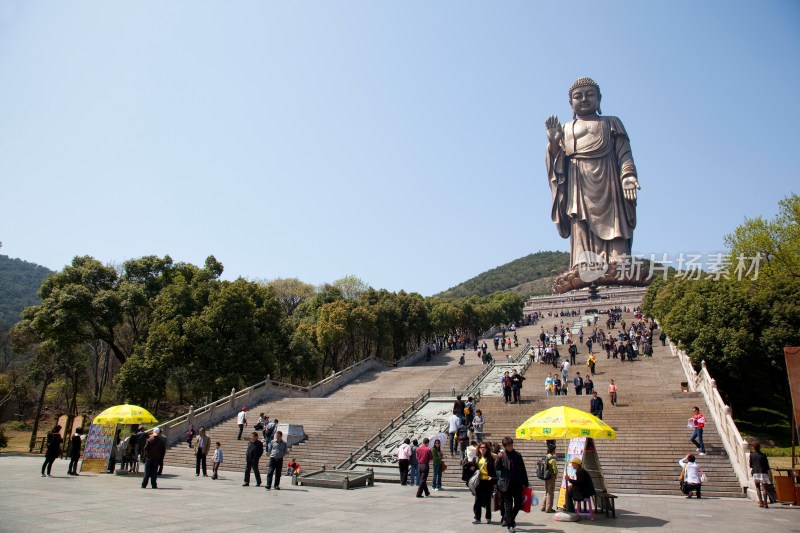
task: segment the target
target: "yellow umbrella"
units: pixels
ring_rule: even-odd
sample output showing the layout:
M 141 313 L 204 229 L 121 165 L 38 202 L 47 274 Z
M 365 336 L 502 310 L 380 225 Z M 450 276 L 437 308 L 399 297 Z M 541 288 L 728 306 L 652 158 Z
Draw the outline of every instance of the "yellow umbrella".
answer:
M 616 432 L 609 425 L 589 413 L 573 408 L 565 406 L 557 406 L 540 412 L 532 416 L 516 429 L 516 437 L 520 439 L 533 440 L 543 440 L 566 439 L 581 437 L 589 437 L 597 439 L 616 439 Z
M 93 424 L 121 424 L 154 423 L 158 422 L 154 416 L 147 410 L 139 406 L 126 404 L 111 407 L 105 410 L 93 419 Z

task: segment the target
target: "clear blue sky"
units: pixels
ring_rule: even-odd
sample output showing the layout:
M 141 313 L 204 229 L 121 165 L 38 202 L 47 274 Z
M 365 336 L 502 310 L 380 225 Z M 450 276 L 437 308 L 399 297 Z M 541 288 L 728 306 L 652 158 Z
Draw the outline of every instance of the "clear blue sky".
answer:
M 722 251 L 722 237 L 748 217 L 774 215 L 778 200 L 798 188 L 798 131 L 793 116 L 800 84 L 800 3 L 793 1 L 555 2 L 533 1 L 195 1 L 144 2 L 0 0 L 0 252 L 60 270 L 76 255 L 88 254 L 108 263 L 157 253 L 200 265 L 211 253 L 225 265 L 225 278 L 296 277 L 317 285 L 352 273 L 376 288 L 436 293 L 488 269 L 538 250 L 569 250 L 550 220 L 550 196 L 544 165 L 546 116 L 570 118 L 566 91 L 575 78 L 589 75 L 601 84 L 603 113 L 621 117 L 630 135 L 641 186 L 634 250 L 645 253 Z

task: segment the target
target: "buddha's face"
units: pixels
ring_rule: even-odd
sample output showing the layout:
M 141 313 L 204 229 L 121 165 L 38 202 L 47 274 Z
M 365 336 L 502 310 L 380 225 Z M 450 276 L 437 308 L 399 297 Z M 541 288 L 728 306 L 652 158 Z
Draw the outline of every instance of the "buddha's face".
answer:
M 585 87 L 578 87 L 573 90 L 571 97 L 571 103 L 573 110 L 577 116 L 596 115 L 600 102 L 600 95 L 598 90 L 592 86 Z

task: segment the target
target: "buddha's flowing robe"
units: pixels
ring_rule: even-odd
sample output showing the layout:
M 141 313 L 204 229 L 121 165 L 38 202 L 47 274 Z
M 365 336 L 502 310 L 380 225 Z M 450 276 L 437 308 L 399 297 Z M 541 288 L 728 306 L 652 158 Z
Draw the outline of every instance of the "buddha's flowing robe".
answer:
M 571 268 L 590 262 L 592 255 L 584 252 L 592 252 L 601 256 L 608 262 L 616 261 L 620 255 L 630 255 L 633 235 L 636 224 L 636 202 L 624 199 L 622 184 L 624 178 L 637 176 L 628 136 L 621 121 L 616 117 L 598 116 L 590 120 L 576 119 L 563 126 L 564 135 L 555 157 L 547 149 L 546 164 L 552 195 L 552 218 L 562 238 L 571 237 Z

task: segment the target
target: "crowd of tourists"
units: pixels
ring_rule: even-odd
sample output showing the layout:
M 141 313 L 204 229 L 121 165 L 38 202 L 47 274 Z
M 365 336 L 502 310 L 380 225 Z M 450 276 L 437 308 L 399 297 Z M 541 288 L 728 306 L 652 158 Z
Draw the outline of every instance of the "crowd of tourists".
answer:
M 515 532 L 516 518 L 524 502 L 523 494 L 530 486 L 523 457 L 514 449 L 513 439 L 506 437 L 499 443 L 484 439 L 486 419 L 472 397 L 463 398 L 459 395 L 454 402 L 447 429 L 448 438 L 405 439 L 396 451 L 401 485 L 415 487 L 417 499 L 429 496 L 431 491 L 442 491 L 442 476 L 449 461 L 461 468 L 462 478 L 473 493 L 473 523 L 491 523 L 493 510 L 499 512 L 501 525 Z M 606 322 L 609 334 L 597 327 L 597 316 L 592 320 L 591 331 L 586 335 L 582 327 L 574 334 L 561 323 L 548 330 L 542 327 L 535 347 L 525 340 L 534 362 L 554 365 L 558 371 L 549 373 L 544 383 L 546 396 L 574 394 L 588 396 L 590 413 L 603 420 L 604 403 L 592 378 L 597 363 L 594 347 L 606 350 L 607 359 L 632 360 L 639 355 L 652 356 L 652 345 L 657 324 L 635 311 L 634 319 L 629 324 L 618 312 L 609 312 Z M 249 424 L 247 407 L 237 413 L 238 439 L 247 439 L 243 486 L 248 487 L 253 476 L 257 487 L 263 486 L 259 462 L 265 454 L 268 458 L 266 489 L 280 490 L 280 476 L 301 473 L 300 465 L 293 458 L 284 469 L 283 462 L 289 448 L 277 423 L 262 412 L 249 435 L 244 433 Z M 113 473 L 117 467 L 129 473 L 138 473 L 140 462 L 144 467 L 141 488 L 158 488 L 158 478 L 162 474 L 167 442 L 157 427 L 148 435 L 144 426 L 133 426 L 130 435 L 122 439 L 122 429 L 117 430 L 107 472 Z M 697 406 L 688 421 L 695 452 L 680 458 L 680 488 L 687 498 L 701 499 L 706 476 L 696 457 L 707 455 L 703 436 L 706 420 Z M 213 441 L 204 427 L 189 426 L 185 442 L 195 455 L 195 476 L 208 477 L 207 458 L 211 460 L 211 480 L 217 480 L 224 457 L 221 441 Z M 555 488 L 558 472 L 555 442 L 548 441 L 547 454 L 537 466 L 537 476 L 545 482 L 540 511 L 555 513 Z M 768 459 L 755 442 L 750 459 L 750 466 L 758 497 L 759 507 L 768 508 L 772 483 Z M 575 504 L 594 494 L 592 479 L 577 457 L 570 461 L 576 475 L 569 477 L 565 510 L 574 513 Z M 519 369 L 503 372 L 500 380 L 505 403 L 520 403 L 524 377 Z M 50 477 L 53 463 L 60 455 L 63 442 L 60 426 L 55 426 L 48 435 L 45 459 L 41 471 L 42 477 Z M 453 336 L 430 344 L 429 351 L 435 353 L 443 346 L 454 349 L 472 344 L 484 361 L 489 354 L 486 342 L 481 345 L 467 337 Z M 79 427 L 70 439 L 68 475 L 76 476 L 84 432 Z M 495 349 L 520 345 L 513 323 L 494 339 Z M 586 346 L 588 372 L 573 372 L 580 346 Z M 612 408 L 617 405 L 618 385 L 611 378 L 608 382 L 608 399 Z M 561 361 L 558 345 L 568 345 L 567 357 Z M 538 313 L 526 318 L 525 322 L 537 322 Z M 660 339 L 663 345 L 666 337 L 661 332 Z M 431 488 L 427 479 L 432 471 Z M 609 333 L 619 324 L 616 334 Z

